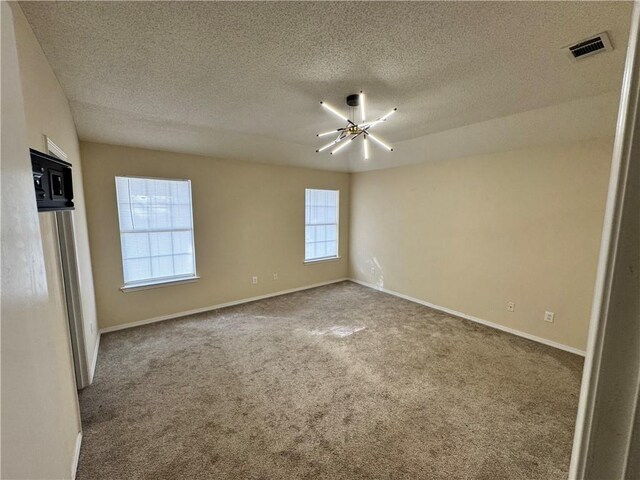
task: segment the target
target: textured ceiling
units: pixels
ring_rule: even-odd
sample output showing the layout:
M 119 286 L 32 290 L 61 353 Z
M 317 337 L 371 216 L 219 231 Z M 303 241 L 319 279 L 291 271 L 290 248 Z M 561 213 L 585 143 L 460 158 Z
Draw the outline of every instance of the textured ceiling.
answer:
M 612 133 L 611 122 L 622 76 L 631 8 L 626 2 L 142 2 L 20 2 L 23 9 L 69 99 L 81 139 L 252 160 L 347 170 L 380 168 L 449 156 L 463 144 L 465 154 L 561 140 L 563 127 L 570 139 L 579 130 L 584 138 Z M 320 143 L 314 134 L 337 125 L 319 105 L 321 99 L 343 108 L 345 94 L 365 90 L 371 117 L 397 105 L 399 113 L 379 129 L 379 135 L 396 147 L 393 154 L 376 151 L 372 161 L 363 165 L 358 152 L 330 156 L 314 153 Z M 572 63 L 560 48 L 606 29 L 616 50 Z M 479 134 L 504 117 L 513 119 L 507 125 L 517 142 L 496 138 L 495 147 L 487 146 Z M 554 128 L 531 131 L 531 114 L 542 127 L 553 122 Z M 574 112 L 559 123 L 554 108 Z M 418 143 L 443 154 L 423 155 Z M 464 132 L 469 138 L 442 134 L 447 131 Z M 614 107 L 604 105 L 603 99 L 610 99 Z

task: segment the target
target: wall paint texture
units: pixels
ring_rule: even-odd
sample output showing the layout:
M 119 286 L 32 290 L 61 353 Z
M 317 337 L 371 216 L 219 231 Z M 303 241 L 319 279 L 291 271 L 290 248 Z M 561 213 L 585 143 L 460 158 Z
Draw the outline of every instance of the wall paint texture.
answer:
M 353 174 L 351 178 L 350 274 L 352 278 L 581 350 L 585 350 L 613 142 L 609 139 L 570 145 L 550 146 Z M 542 321 L 546 310 L 555 312 L 554 324 Z M 515 302 L 515 312 L 506 311 L 507 302 Z
M 71 477 L 76 444 L 81 427 L 70 350 L 68 328 L 59 282 L 51 276 L 59 260 L 57 255 L 43 256 L 43 249 L 50 249 L 53 239 L 49 229 L 42 231 L 34 199 L 23 98 L 12 15 L 18 10 L 15 4 L 1 2 L 2 67 L 1 210 L 1 252 L 2 268 L 1 283 L 1 372 L 2 376 L 1 413 L 1 478 L 47 479 Z
M 93 278 L 86 215 L 79 146 L 74 122 L 68 101 L 33 32 L 20 8 L 16 5 L 14 9 L 15 21 L 15 31 L 22 84 L 29 147 L 41 151 L 45 151 L 44 134 L 63 149 L 73 167 L 75 211 L 73 213 L 76 238 L 76 248 L 80 282 L 81 300 L 85 334 L 86 351 L 90 362 L 93 358 L 97 347 L 98 335 Z M 53 241 L 46 241 L 46 237 L 57 237 L 54 217 L 54 213 L 40 213 L 41 227 L 45 257 L 52 258 L 59 254 L 57 238 Z M 50 282 L 59 282 L 58 288 L 62 290 L 62 274 L 59 264 L 52 264 L 54 272 L 50 272 Z M 94 374 L 89 367 L 90 375 Z
M 111 327 L 333 280 L 346 277 L 348 269 L 349 227 L 349 174 L 318 170 L 233 161 L 224 161 L 206 157 L 117 146 L 81 142 L 85 190 L 92 193 L 86 198 L 99 323 L 100 328 Z M 196 282 L 122 293 L 123 279 L 115 185 L 115 177 L 120 175 L 191 179 L 192 187 L 197 273 L 201 278 Z M 340 189 L 340 259 L 304 265 L 304 188 Z M 254 275 L 259 277 L 259 283 L 253 286 L 251 279 Z M 278 280 L 273 280 L 273 273 L 278 273 Z

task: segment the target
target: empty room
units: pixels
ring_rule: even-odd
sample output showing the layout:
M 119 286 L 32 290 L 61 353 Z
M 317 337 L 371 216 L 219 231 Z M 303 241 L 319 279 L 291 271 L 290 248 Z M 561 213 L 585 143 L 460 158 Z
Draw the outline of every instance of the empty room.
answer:
M 640 479 L 640 316 L 639 312 L 640 6 L 637 2 L 422 2 L 228 1 L 1 2 L 2 126 L 1 478 L 6 479 L 514 479 Z

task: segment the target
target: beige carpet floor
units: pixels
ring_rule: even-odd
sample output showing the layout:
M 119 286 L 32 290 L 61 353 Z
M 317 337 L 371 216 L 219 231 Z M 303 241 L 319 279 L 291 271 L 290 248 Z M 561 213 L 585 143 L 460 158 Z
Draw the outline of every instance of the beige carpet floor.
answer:
M 582 364 L 582 358 L 348 282 L 336 284 L 238 306 L 103 335 L 94 384 L 80 393 L 84 435 L 77 479 L 488 479 L 563 479 L 567 476 Z

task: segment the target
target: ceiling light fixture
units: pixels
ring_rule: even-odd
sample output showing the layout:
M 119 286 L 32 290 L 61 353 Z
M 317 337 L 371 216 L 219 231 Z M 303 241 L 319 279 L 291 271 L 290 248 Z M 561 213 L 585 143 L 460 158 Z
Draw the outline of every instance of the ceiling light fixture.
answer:
M 346 126 L 322 133 L 317 134 L 317 137 L 332 135 L 336 135 L 335 139 L 331 142 L 317 149 L 316 152 L 321 152 L 331 147 L 334 147 L 329 154 L 335 154 L 349 145 L 358 138 L 362 136 L 363 144 L 363 155 L 365 160 L 369 160 L 369 138 L 388 151 L 392 152 L 393 148 L 371 133 L 370 130 L 374 127 L 387 121 L 397 110 L 397 107 L 376 120 L 367 122 L 365 114 L 365 96 L 362 91 L 358 94 L 353 94 L 346 97 L 346 102 L 349 108 L 349 115 L 351 119 L 341 113 L 323 101 L 320 102 L 321 106 L 342 120 L 347 122 Z M 359 124 L 353 121 L 359 109 L 361 120 Z

